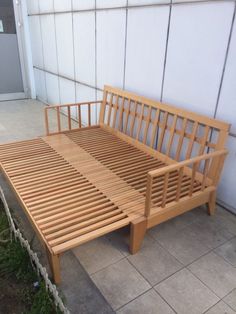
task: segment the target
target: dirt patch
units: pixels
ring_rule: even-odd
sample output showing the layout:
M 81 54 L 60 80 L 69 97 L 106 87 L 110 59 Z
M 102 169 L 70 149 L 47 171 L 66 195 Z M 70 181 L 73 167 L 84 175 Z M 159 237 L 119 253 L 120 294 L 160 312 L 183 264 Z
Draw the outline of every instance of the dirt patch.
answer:
M 14 282 L 14 280 L 10 278 L 6 279 L 2 278 L 0 278 L 0 313 L 9 314 L 14 314 L 23 313 L 29 310 L 29 308 L 25 302 L 23 295 L 24 291 L 27 291 L 28 289 L 26 284 L 18 283 Z

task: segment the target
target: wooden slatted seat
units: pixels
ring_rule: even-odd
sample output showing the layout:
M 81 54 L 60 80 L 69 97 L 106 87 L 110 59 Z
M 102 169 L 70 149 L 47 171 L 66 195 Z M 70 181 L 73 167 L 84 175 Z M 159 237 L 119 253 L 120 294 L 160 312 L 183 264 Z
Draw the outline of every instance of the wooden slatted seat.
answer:
M 59 261 L 59 254 L 83 243 L 127 225 L 131 225 L 131 238 L 130 249 L 132 254 L 139 250 L 147 229 L 204 203 L 208 204 L 210 214 L 214 214 L 216 189 L 227 151 L 223 148 L 229 129 L 229 124 L 165 105 L 112 87 L 105 87 L 103 101 L 45 107 L 45 113 L 47 136 L 32 140 L 0 145 L 0 162 L 1 168 L 11 185 L 36 231 L 47 250 L 55 281 L 60 282 Z M 57 131 L 50 130 L 48 110 L 55 111 L 57 119 Z M 93 106 L 100 106 L 99 124 L 92 125 Z M 62 109 L 68 118 L 68 128 L 62 131 L 60 115 Z M 76 119 L 78 124 L 73 130 L 72 119 Z M 87 121 L 84 121 L 84 106 L 87 110 Z

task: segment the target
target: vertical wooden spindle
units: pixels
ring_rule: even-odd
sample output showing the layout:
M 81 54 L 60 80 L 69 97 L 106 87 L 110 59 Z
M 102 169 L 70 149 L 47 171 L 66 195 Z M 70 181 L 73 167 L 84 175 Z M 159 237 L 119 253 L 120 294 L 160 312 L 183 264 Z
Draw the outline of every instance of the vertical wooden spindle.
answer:
M 148 132 L 150 122 L 151 114 L 152 107 L 150 105 L 149 107 L 147 117 L 146 124 L 144 132 L 143 143 L 146 144 Z
M 81 106 L 79 105 L 77 106 L 78 110 L 78 116 L 79 128 L 83 127 L 82 126 L 81 117 Z
M 163 193 L 161 206 L 162 208 L 165 207 L 166 204 L 167 192 L 169 177 L 169 172 L 167 172 L 166 174 L 165 172 L 164 180 Z
M 182 166 L 179 170 L 178 175 L 178 179 L 176 191 L 176 196 L 175 201 L 179 201 L 181 193 L 181 188 L 183 177 L 183 172 L 184 168 Z
M 123 122 L 123 118 L 124 106 L 125 99 L 123 96 L 121 105 L 120 110 L 119 117 L 118 130 L 121 131 L 122 129 Z
M 45 121 L 45 125 L 46 131 L 46 135 L 49 135 L 49 130 L 48 115 L 48 109 L 46 106 L 44 111 Z
M 68 108 L 68 127 L 70 131 L 71 129 L 71 113 L 70 106 L 66 107 Z
M 130 126 L 130 136 L 133 137 L 133 132 L 136 116 L 137 107 L 137 103 L 135 100 L 134 105 L 134 112 Z
M 194 187 L 195 178 L 196 174 L 196 172 L 199 166 L 199 162 L 194 162 L 192 169 L 192 173 L 191 178 L 189 190 L 189 196 L 192 196 L 193 191 Z
M 59 105 L 56 109 L 57 113 L 57 120 L 58 132 L 61 132 L 61 128 L 60 113 L 60 108 Z
M 182 146 L 185 134 L 187 123 L 188 120 L 185 117 L 183 120 L 181 132 L 180 134 L 177 148 L 175 158 L 176 161 L 179 161 L 180 157 L 181 149 L 182 151 Z
M 166 155 L 169 156 L 170 154 L 173 141 L 173 140 L 175 133 L 176 125 L 178 116 L 176 115 L 174 115 L 174 118 L 172 124 L 170 133 L 169 138 L 169 140 L 167 146 Z
M 128 103 L 128 107 L 126 111 L 126 116 L 124 126 L 124 133 L 126 134 L 128 123 L 128 122 L 130 111 L 131 100 L 129 98 Z
M 156 112 L 155 117 L 153 123 L 152 134 L 151 136 L 150 147 L 153 148 L 156 134 L 157 130 L 158 123 L 160 110 L 158 109 L 156 109 Z
M 88 103 L 88 126 L 91 126 L 91 105 L 92 104 Z
M 148 217 L 150 216 L 151 208 L 151 202 L 152 188 L 153 180 L 152 176 L 148 175 L 147 176 L 147 186 L 146 191 L 145 208 L 145 216 Z
M 160 134 L 160 138 L 158 140 L 158 145 L 157 149 L 160 153 L 161 151 L 163 142 L 166 129 L 168 117 L 168 112 L 165 112 L 164 114 L 164 118 L 162 124 L 162 129 Z
M 117 117 L 117 113 L 119 102 L 119 95 L 116 96 L 116 100 L 113 116 L 113 120 L 112 127 L 115 128 Z
M 144 108 L 144 104 L 142 103 L 141 111 L 139 121 L 138 128 L 136 136 L 136 140 L 140 139 L 139 138 L 140 133 L 143 119 Z
M 194 124 L 193 128 L 189 142 L 186 154 L 185 159 L 189 159 L 191 156 L 193 147 L 195 140 L 198 127 L 198 122 L 195 121 Z
M 110 126 L 111 114 L 112 113 L 113 101 L 114 94 L 112 93 L 111 92 L 109 106 L 108 114 L 108 118 L 107 125 Z
M 206 180 L 209 168 L 210 163 L 210 159 L 206 159 L 205 162 L 203 172 L 203 176 L 201 186 L 201 190 L 202 192 L 205 188 L 206 184 Z

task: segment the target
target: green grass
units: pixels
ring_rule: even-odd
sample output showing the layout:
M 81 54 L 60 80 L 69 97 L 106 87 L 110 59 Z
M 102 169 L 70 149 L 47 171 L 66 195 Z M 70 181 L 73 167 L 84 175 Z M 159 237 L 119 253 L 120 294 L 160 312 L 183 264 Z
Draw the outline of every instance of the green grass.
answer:
M 10 232 L 7 218 L 3 209 L 3 205 L 0 200 L 0 280 L 2 278 L 12 280 L 17 284 L 19 282 L 19 300 L 24 302 L 26 310 L 24 314 L 47 314 L 62 313 L 55 306 L 51 295 L 46 289 L 45 284 L 37 275 L 31 264 L 29 256 L 25 248 L 22 247 L 19 241 L 14 239 L 10 240 Z M 38 287 L 34 287 L 34 282 L 38 282 Z M 24 285 L 24 289 L 22 289 L 22 282 Z

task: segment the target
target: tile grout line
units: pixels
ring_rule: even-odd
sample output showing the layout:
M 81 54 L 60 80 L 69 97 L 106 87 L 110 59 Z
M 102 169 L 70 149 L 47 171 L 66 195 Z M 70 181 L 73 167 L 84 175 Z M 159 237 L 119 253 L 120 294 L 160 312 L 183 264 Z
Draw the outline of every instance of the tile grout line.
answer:
M 207 312 L 213 308 L 223 300 L 219 299 L 216 303 L 206 309 L 203 313 L 203 314 L 207 314 Z M 225 314 L 227 314 L 226 312 Z
M 96 274 L 102 271 L 103 271 L 109 267 L 114 265 L 121 261 L 124 261 L 122 260 L 126 259 L 126 257 L 122 255 L 123 256 L 119 259 L 115 261 L 104 267 L 103 267 L 100 269 L 94 272 L 90 273 L 88 273 L 90 277 L 91 277 Z
M 229 292 L 227 295 L 220 300 L 223 302 L 228 306 L 234 311 L 235 311 L 235 308 L 234 308 L 223 299 L 233 292 L 236 288 L 235 288 L 230 292 Z

